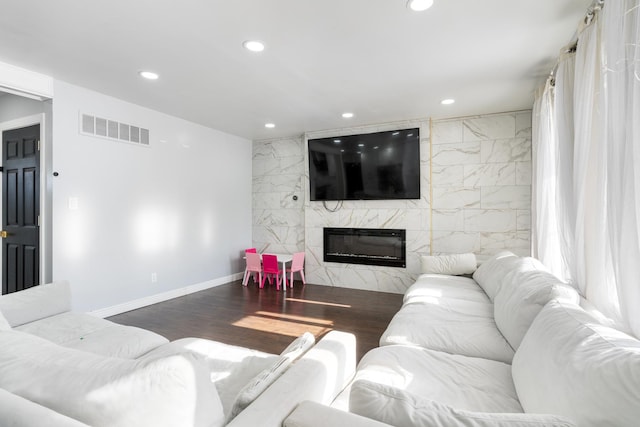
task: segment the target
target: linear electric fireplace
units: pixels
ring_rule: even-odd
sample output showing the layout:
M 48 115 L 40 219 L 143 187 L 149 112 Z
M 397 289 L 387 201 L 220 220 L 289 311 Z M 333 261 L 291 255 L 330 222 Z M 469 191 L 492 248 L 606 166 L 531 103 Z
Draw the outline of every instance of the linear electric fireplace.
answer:
M 406 231 L 401 229 L 377 229 L 355 228 L 324 228 L 324 262 L 331 262 L 399 267 L 406 267 Z

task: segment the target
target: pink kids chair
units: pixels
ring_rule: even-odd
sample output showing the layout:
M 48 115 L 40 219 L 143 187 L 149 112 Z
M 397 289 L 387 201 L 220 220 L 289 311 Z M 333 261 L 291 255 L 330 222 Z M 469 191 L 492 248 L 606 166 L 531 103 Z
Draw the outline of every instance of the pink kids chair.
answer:
M 246 258 L 246 254 L 249 253 L 257 253 L 257 252 L 256 248 L 249 248 L 245 250 L 245 260 Z M 245 269 L 242 282 L 243 284 L 245 283 L 245 279 L 248 273 L 247 270 L 247 268 L 245 268 Z M 257 280 L 255 276 L 257 275 L 254 272 L 254 282 Z
M 291 268 L 287 268 L 284 278 L 285 284 L 286 287 L 286 273 L 290 273 L 290 278 L 289 280 L 290 288 L 293 288 L 293 273 L 297 271 L 300 275 L 303 284 L 306 284 L 304 273 L 304 264 L 305 252 L 301 252 L 297 253 L 294 253 L 292 259 Z
M 253 281 L 257 284 L 262 283 L 263 279 L 263 273 L 261 263 L 261 259 L 260 254 L 253 252 L 246 252 L 246 266 L 245 275 L 243 279 L 243 286 L 247 286 L 249 277 L 253 272 Z
M 264 274 L 261 280 L 260 288 L 264 287 L 265 278 L 269 280 L 269 284 L 272 284 L 272 280 L 275 275 L 276 282 L 276 286 L 277 290 L 280 290 L 280 282 L 284 279 L 283 275 L 283 271 L 279 268 L 278 264 L 278 260 L 276 255 L 266 254 L 262 255 L 263 274 Z M 286 283 L 283 285 L 286 286 Z

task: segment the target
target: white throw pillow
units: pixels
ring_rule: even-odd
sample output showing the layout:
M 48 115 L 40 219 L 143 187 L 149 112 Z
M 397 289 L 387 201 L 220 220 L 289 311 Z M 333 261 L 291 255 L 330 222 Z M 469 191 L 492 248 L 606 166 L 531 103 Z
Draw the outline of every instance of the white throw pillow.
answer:
M 580 307 L 575 305 L 552 301 L 540 312 L 527 333 L 515 355 L 512 366 L 514 383 L 523 408 L 529 412 L 549 412 L 569 417 L 582 427 L 600 427 L 605 426 L 628 427 L 637 426 L 640 419 L 640 341 L 612 328 L 601 325 Z
M 11 329 L 11 325 L 9 323 L 3 315 L 1 311 L 0 312 L 0 331 L 9 330 Z
M 309 332 L 305 332 L 282 351 L 280 355 L 287 358 L 292 361 L 294 361 L 308 351 L 315 343 L 315 336 Z
M 504 277 L 515 261 L 519 259 L 516 255 L 508 251 L 502 251 L 480 264 L 475 271 L 472 277 L 485 292 L 489 298 L 493 301 L 501 286 Z
M 186 355 L 177 355 L 159 359 L 139 361 L 107 357 L 62 347 L 35 336 L 13 330 L 0 332 L 0 387 L 34 402 L 95 427 L 123 427 L 147 425 L 173 427 L 177 426 L 208 427 L 224 425 L 224 416 L 215 386 L 211 383 L 207 369 Z
M 497 327 L 507 340 L 513 349 L 517 349 L 534 319 L 546 304 L 553 299 L 558 299 L 575 304 L 579 303 L 580 297 L 576 290 L 570 286 L 562 282 L 545 268 L 540 262 L 532 258 L 521 258 L 518 263 L 519 267 L 506 274 L 504 281 L 507 282 L 500 289 L 494 300 L 494 316 Z
M 280 358 L 270 369 L 265 369 L 256 376 L 244 387 L 240 391 L 232 407 L 230 415 L 228 413 L 227 422 L 234 418 L 245 409 L 277 379 L 284 373 L 291 363 L 291 361 L 285 357 Z
M 60 281 L 41 285 L 10 294 L 0 296 L 0 310 L 12 327 L 18 326 L 41 319 L 65 312 L 70 311 L 71 307 L 71 295 L 70 286 L 67 281 Z
M 460 410 L 433 400 L 423 398 L 415 394 L 387 385 L 357 379 L 352 386 L 349 411 L 397 427 L 434 426 L 460 427 L 571 427 L 576 425 L 566 419 L 558 416 L 542 414 L 508 413 L 488 413 Z
M 241 389 L 236 398 L 227 417 L 227 422 L 234 418 L 245 409 L 277 379 L 283 374 L 290 365 L 312 347 L 315 343 L 315 338 L 313 334 L 306 332 L 292 342 L 281 354 L 281 357 L 274 364 L 257 375 Z
M 472 253 L 466 253 L 462 254 L 456 254 L 433 256 L 421 256 L 421 274 L 434 274 L 457 275 L 471 274 L 476 270 L 477 262 L 475 255 Z

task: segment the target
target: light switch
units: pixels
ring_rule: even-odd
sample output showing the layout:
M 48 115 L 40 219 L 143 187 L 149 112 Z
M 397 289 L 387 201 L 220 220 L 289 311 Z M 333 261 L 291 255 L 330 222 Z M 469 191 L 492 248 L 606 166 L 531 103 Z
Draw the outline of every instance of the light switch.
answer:
M 79 199 L 76 197 L 69 197 L 68 202 L 68 206 L 69 210 L 78 210 L 79 204 Z

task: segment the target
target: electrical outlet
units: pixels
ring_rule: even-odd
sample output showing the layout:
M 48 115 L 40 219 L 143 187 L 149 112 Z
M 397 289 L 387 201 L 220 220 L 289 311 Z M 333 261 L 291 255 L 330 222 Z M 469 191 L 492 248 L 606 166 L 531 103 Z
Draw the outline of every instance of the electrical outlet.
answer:
M 151 273 L 151 281 L 152 283 L 156 283 L 157 281 L 157 273 L 153 272 L 155 273 Z

